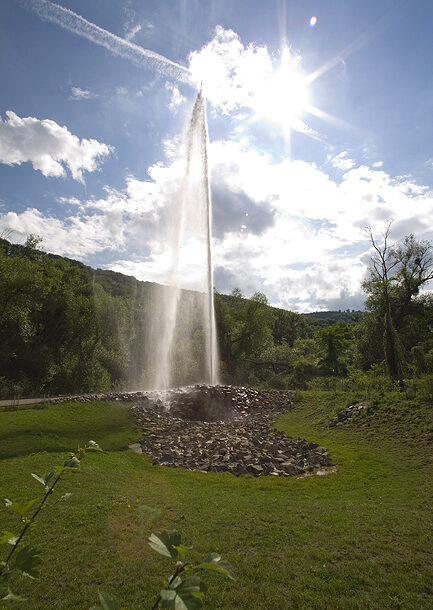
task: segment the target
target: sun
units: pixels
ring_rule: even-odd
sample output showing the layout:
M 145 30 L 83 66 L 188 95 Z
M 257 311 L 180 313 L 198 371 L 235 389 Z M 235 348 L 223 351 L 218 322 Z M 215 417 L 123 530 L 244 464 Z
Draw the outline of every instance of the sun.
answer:
M 283 53 L 281 65 L 270 74 L 256 93 L 254 103 L 255 119 L 266 119 L 280 124 L 285 132 L 291 129 L 298 129 L 303 122 L 299 119 L 309 107 L 309 95 L 307 79 L 292 61 L 285 60 Z

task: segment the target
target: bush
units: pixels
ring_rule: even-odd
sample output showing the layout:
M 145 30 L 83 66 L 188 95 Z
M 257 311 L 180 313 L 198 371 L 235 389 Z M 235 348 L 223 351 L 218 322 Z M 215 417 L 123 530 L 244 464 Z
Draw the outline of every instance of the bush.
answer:
M 271 376 L 268 380 L 267 384 L 267 388 L 271 389 L 280 390 L 286 390 L 288 386 L 287 385 L 287 378 L 282 375 L 276 375 L 278 374 Z
M 433 403 L 433 374 L 428 374 L 421 377 L 411 380 L 405 380 L 405 390 L 407 398 L 411 399 L 415 399 L 420 401 L 429 403 Z

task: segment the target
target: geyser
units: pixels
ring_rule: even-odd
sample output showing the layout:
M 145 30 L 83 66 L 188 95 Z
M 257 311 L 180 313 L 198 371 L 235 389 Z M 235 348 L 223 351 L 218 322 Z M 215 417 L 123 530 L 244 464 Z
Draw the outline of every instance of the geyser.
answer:
M 185 171 L 172 205 L 164 220 L 164 244 L 171 257 L 171 265 L 169 270 L 168 285 L 155 292 L 152 299 L 150 336 L 146 347 L 149 376 L 146 385 L 151 389 L 167 389 L 177 386 L 205 383 L 213 385 L 218 384 L 218 361 L 213 291 L 211 232 L 211 202 L 208 159 L 208 134 L 205 100 L 201 91 L 197 95 L 185 141 Z M 194 291 L 184 289 L 194 284 Z

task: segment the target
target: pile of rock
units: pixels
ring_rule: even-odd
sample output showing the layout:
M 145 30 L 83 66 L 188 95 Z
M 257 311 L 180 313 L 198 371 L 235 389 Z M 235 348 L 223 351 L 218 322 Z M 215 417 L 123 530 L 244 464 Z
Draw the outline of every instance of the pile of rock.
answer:
M 86 402 L 108 400 L 113 400 L 132 401 L 146 397 L 148 393 L 140 391 L 138 392 L 118 392 L 98 393 L 74 395 L 69 395 L 59 396 L 51 398 L 47 398 L 47 402 L 54 403 L 77 402 Z
M 272 475 L 276 476 L 301 475 L 308 471 L 329 466 L 331 461 L 325 448 L 300 438 L 289 438 L 282 432 L 270 430 L 276 415 L 288 409 L 293 401 L 293 394 L 287 392 L 261 391 L 229 386 L 196 386 L 186 391 L 181 390 L 168 392 L 164 400 L 157 393 L 149 393 L 134 402 L 132 409 L 136 421 L 144 432 L 140 442 L 142 451 L 152 457 L 155 464 L 212 472 L 229 472 L 235 475 Z
M 339 411 L 328 423 L 329 427 L 339 426 L 349 420 L 358 415 L 362 412 L 367 408 L 367 402 L 360 402 L 353 405 L 347 407 Z

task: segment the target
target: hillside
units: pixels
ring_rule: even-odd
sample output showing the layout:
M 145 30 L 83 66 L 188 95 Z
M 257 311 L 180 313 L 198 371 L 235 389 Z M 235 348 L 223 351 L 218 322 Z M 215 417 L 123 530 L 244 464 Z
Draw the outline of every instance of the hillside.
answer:
M 149 388 L 159 370 L 161 359 L 156 356 L 164 321 L 160 303 L 170 289 L 156 283 L 140 281 L 117 272 L 92 268 L 72 259 L 42 252 L 30 244 L 22 246 L 0 239 L 0 398 L 116 390 L 140 390 Z M 385 328 L 383 296 L 373 282 L 367 312 L 335 311 L 300 314 L 269 306 L 265 295 L 258 292 L 247 300 L 238 290 L 229 295 L 214 294 L 221 383 L 273 389 L 299 389 L 384 385 L 433 373 L 433 342 L 431 330 L 433 315 L 433 300 L 427 295 L 416 293 L 416 287 L 405 286 L 403 268 L 401 280 L 394 282 L 388 296 L 388 307 L 392 312 L 392 325 Z M 170 385 L 174 387 L 197 383 L 206 379 L 206 337 L 200 312 L 204 297 L 202 293 L 182 290 L 178 304 L 176 332 L 168 350 L 172 365 Z M 413 381 L 415 387 L 429 393 L 428 384 Z M 385 333 L 389 346 L 384 352 Z

